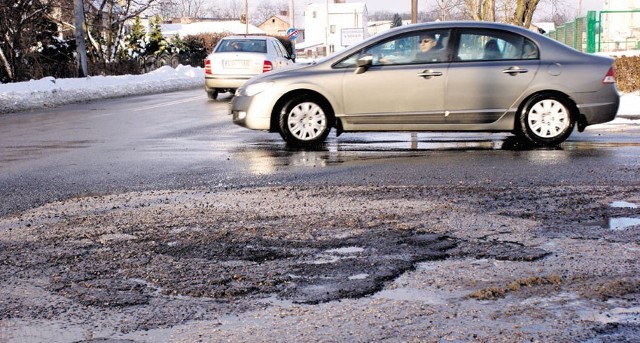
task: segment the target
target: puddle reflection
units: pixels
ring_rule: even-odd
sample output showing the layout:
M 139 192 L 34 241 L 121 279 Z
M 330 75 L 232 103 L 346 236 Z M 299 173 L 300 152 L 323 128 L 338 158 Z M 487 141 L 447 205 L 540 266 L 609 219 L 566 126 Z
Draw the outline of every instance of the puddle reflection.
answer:
M 513 151 L 519 158 L 538 165 L 566 164 L 571 158 L 602 153 L 569 146 L 568 150 L 561 147 L 533 149 L 520 143 L 515 137 L 509 134 L 499 133 L 488 134 L 484 133 L 456 134 L 446 133 L 376 133 L 355 135 L 340 138 L 330 137 L 324 145 L 316 149 L 306 150 L 292 148 L 278 139 L 256 142 L 240 147 L 231 148 L 231 152 L 247 162 L 247 171 L 253 174 L 260 175 L 274 174 L 280 169 L 291 167 L 321 168 L 336 164 L 351 163 L 399 157 L 420 157 L 429 152 L 440 152 L 494 151 L 498 150 Z M 583 152 L 577 153 L 577 149 Z

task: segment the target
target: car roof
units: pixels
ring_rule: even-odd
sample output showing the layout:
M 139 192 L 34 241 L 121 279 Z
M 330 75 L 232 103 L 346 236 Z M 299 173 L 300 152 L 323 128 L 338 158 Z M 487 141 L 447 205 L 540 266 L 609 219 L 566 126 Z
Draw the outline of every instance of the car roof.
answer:
M 265 36 L 241 35 L 234 35 L 232 36 L 227 36 L 223 38 L 221 38 L 225 40 L 229 39 L 255 40 L 261 40 L 270 39 L 274 38 L 269 36 Z
M 387 30 L 370 37 L 365 40 L 335 54 L 327 57 L 326 61 L 330 61 L 329 64 L 331 64 L 342 59 L 352 53 L 353 51 L 368 45 L 376 41 L 380 41 L 396 35 L 420 30 L 433 29 L 446 29 L 467 28 L 505 30 L 520 34 L 538 42 L 542 40 L 551 40 L 550 38 L 543 36 L 536 32 L 520 26 L 509 24 L 481 21 L 439 21 L 433 22 L 419 23 L 404 25 Z M 558 43 L 559 46 L 563 44 Z
M 437 22 L 432 22 L 403 25 L 387 31 L 384 33 L 397 33 L 405 31 L 412 31 L 418 29 L 456 28 L 470 28 L 493 29 L 508 30 L 524 34 L 537 33 L 524 27 L 511 24 L 481 21 L 441 21 Z

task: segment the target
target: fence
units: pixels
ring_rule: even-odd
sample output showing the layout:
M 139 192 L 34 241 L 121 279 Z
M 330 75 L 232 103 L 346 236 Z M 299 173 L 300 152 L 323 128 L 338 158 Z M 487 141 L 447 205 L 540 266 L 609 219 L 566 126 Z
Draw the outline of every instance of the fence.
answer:
M 581 51 L 590 53 L 599 52 L 609 52 L 633 50 L 640 50 L 640 10 L 631 10 L 629 11 L 600 11 L 598 15 L 593 11 L 588 11 L 586 17 L 578 17 L 573 21 L 557 27 L 545 35 Z

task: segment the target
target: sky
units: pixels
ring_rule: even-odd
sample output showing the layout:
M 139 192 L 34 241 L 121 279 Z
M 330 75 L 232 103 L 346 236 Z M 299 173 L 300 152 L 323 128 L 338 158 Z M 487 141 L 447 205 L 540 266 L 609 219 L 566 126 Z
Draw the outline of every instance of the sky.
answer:
M 385 11 L 403 13 L 409 13 L 411 10 L 411 0 L 347 0 L 347 2 L 365 2 L 369 13 L 373 13 L 379 11 Z M 582 0 L 582 8 L 584 13 L 587 10 L 601 10 L 604 0 Z M 428 5 L 433 6 L 437 0 L 418 0 L 418 10 L 421 11 Z M 577 10 L 579 6 L 579 0 L 561 0 L 573 7 Z M 549 0 L 541 0 L 539 7 L 540 6 L 545 6 L 545 3 L 549 3 Z M 313 2 L 319 2 L 318 0 Z
M 50 77 L 31 81 L 7 84 L 0 84 L 0 116 L 7 113 L 48 108 L 74 103 L 91 101 L 108 98 L 159 93 L 198 88 L 202 90 L 203 101 L 208 100 L 204 88 L 204 69 L 187 66 L 179 66 L 175 69 L 165 66 L 152 72 L 141 75 L 107 76 L 94 76 L 83 78 L 57 79 Z M 640 91 L 629 94 L 623 94 L 621 98 L 621 105 L 617 115 L 636 116 L 639 119 L 617 118 L 611 123 L 624 123 L 629 122 L 636 124 L 640 118 Z

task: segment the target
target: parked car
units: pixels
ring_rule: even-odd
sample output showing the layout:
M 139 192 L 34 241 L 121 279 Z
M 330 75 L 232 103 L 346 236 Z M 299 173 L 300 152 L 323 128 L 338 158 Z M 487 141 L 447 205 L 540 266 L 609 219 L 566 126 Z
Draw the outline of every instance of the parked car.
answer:
M 331 129 L 336 127 L 336 133 L 362 131 L 467 131 L 512 132 L 521 140 L 535 146 L 555 146 L 566 140 L 576 125 L 581 132 L 589 125 L 612 121 L 619 107 L 619 95 L 616 88 L 612 58 L 583 53 L 530 30 L 512 25 L 483 22 L 437 22 L 402 26 L 372 37 L 352 47 L 313 63 L 256 77 L 238 89 L 229 109 L 235 123 L 251 129 L 278 132 L 291 146 L 308 147 L 323 143 Z M 423 60 L 420 45 L 429 45 L 435 52 Z
M 210 99 L 216 100 L 218 93 L 233 92 L 253 76 L 294 64 L 292 59 L 285 48 L 279 40 L 273 37 L 265 36 L 229 36 L 220 40 L 212 52 L 205 60 L 205 89 Z

